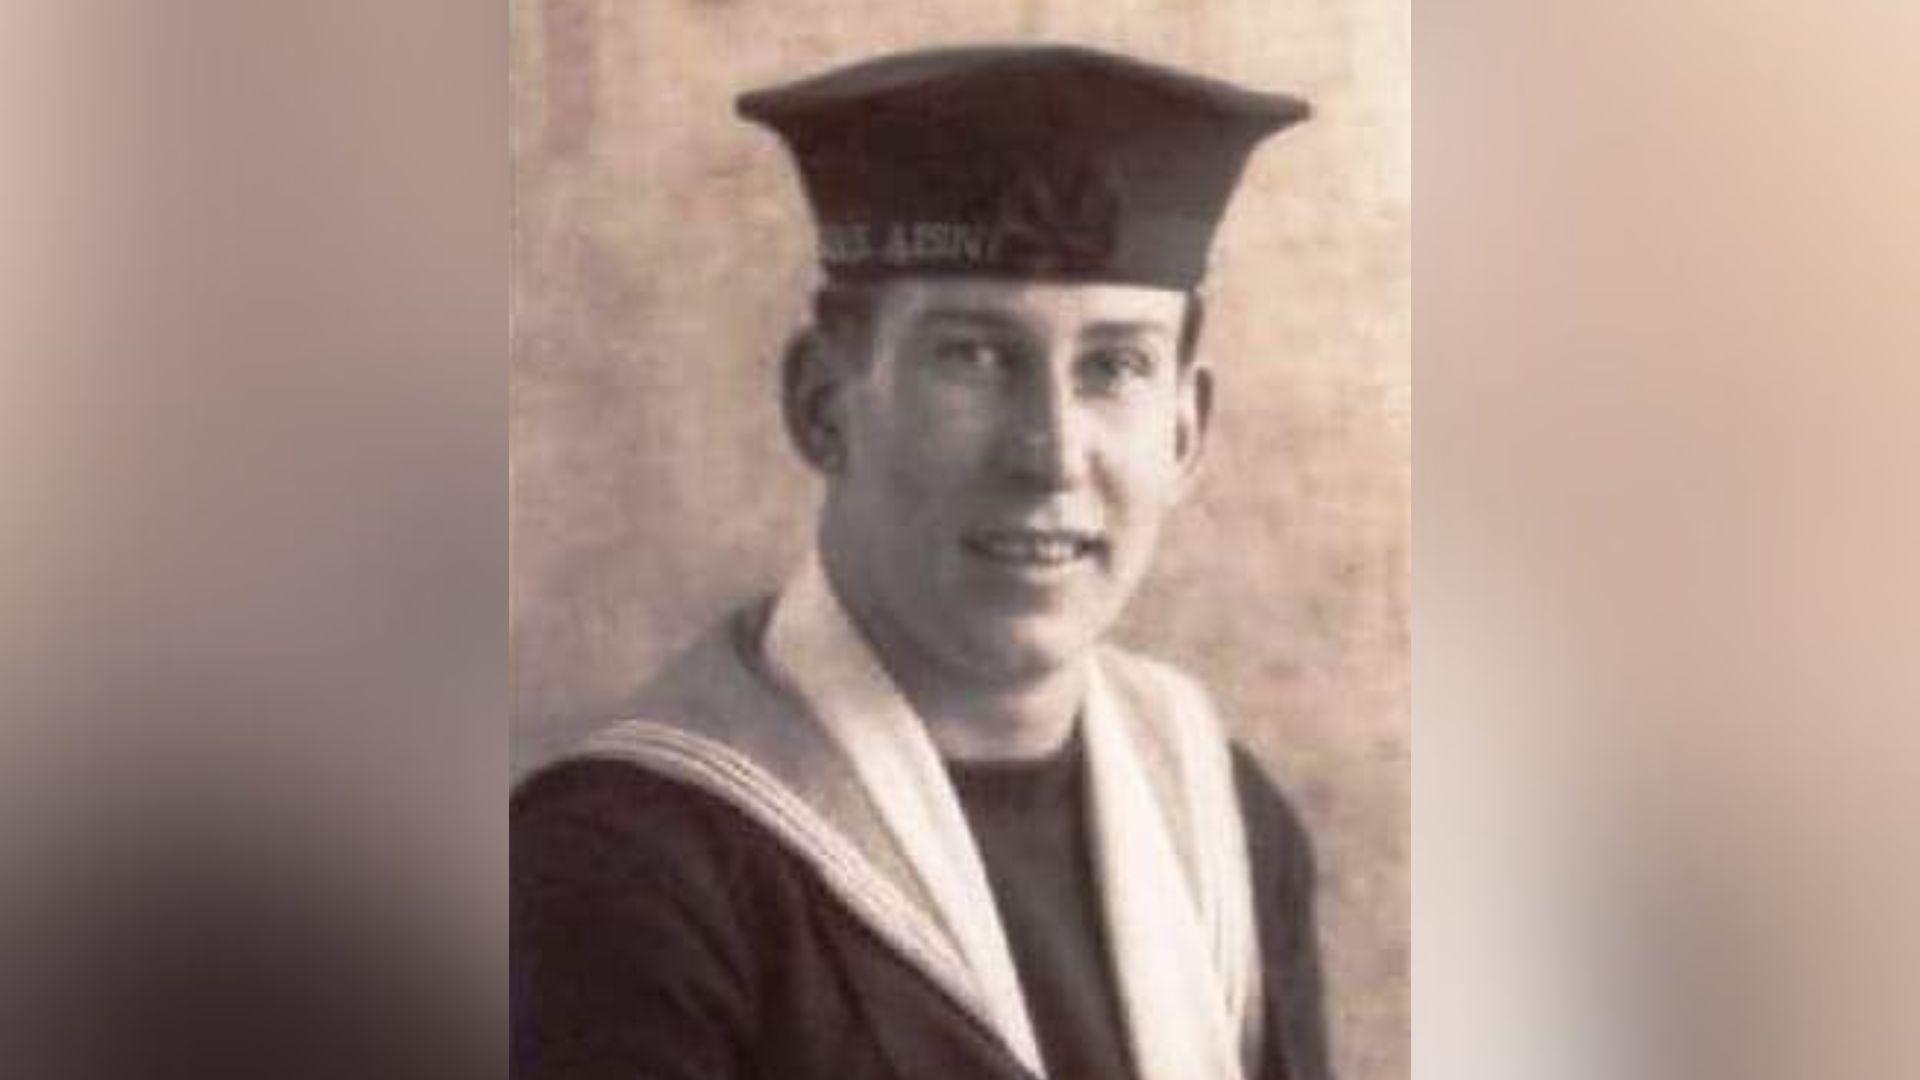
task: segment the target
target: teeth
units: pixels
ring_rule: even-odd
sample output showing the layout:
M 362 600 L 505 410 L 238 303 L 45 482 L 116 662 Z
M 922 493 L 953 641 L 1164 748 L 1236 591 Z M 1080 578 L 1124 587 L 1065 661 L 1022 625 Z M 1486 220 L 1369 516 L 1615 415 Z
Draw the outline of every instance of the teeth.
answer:
M 1092 548 L 1091 541 L 1072 536 L 1059 534 L 1013 533 L 993 533 L 980 538 L 976 545 L 991 557 L 1004 561 L 1056 565 L 1081 557 Z

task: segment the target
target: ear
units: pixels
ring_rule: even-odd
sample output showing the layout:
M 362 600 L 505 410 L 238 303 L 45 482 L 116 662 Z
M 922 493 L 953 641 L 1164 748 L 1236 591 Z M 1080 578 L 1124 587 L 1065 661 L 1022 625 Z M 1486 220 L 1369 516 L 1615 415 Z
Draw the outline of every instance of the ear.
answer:
M 1196 360 L 1179 374 L 1175 451 L 1182 489 L 1189 486 L 1197 472 L 1209 429 L 1213 404 L 1213 378 L 1210 368 Z
M 790 438 L 800 456 L 823 475 L 835 475 L 844 468 L 847 454 L 841 400 L 846 370 L 818 330 L 811 327 L 796 334 L 787 345 L 782 362 L 782 398 L 783 414 Z

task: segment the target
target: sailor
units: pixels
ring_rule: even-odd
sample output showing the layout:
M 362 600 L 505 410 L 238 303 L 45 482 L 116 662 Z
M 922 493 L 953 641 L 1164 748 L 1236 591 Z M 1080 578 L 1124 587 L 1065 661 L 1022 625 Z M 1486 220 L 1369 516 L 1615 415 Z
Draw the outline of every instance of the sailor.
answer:
M 1262 139 L 1306 117 L 1305 103 L 1085 48 L 1020 46 L 948 49 L 889 56 L 740 98 L 739 111 L 785 140 L 816 219 L 824 284 L 782 367 L 784 415 L 795 447 L 825 482 L 814 547 L 797 573 L 773 595 L 728 619 L 661 674 L 627 716 L 521 786 L 512 805 L 513 1069 L 521 1078 L 1316 1080 L 1327 1075 L 1308 845 L 1296 817 L 1185 674 L 1109 643 L 1107 635 L 1148 568 L 1163 522 L 1191 482 L 1209 431 L 1213 376 L 1197 355 L 1201 282 L 1212 235 L 1249 154 Z

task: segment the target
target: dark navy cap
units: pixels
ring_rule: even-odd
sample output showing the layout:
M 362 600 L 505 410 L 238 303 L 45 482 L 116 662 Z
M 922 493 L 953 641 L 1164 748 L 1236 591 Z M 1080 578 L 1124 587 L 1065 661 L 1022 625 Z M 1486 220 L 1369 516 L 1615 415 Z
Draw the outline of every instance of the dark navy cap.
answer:
M 796 160 L 818 226 L 822 266 L 834 281 L 874 280 L 901 274 L 945 274 L 1106 281 L 1188 289 L 1202 280 L 1213 232 L 1253 147 L 1265 137 L 1306 118 L 1310 107 L 1295 96 L 1261 92 L 1121 56 L 1073 46 L 987 46 L 918 51 L 882 57 L 797 82 L 744 94 L 736 104 L 741 115 L 770 127 L 786 141 Z

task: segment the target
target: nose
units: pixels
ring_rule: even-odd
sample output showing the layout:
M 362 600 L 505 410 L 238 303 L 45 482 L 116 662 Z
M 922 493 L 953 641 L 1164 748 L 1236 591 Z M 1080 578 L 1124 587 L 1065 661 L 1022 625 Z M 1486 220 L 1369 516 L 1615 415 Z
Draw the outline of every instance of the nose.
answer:
M 1035 372 L 1017 388 L 1018 403 L 1006 440 L 1005 455 L 1008 473 L 1018 482 L 1048 492 L 1072 489 L 1085 480 L 1089 466 L 1089 434 L 1072 386 L 1070 373 L 1061 365 L 1051 364 Z

